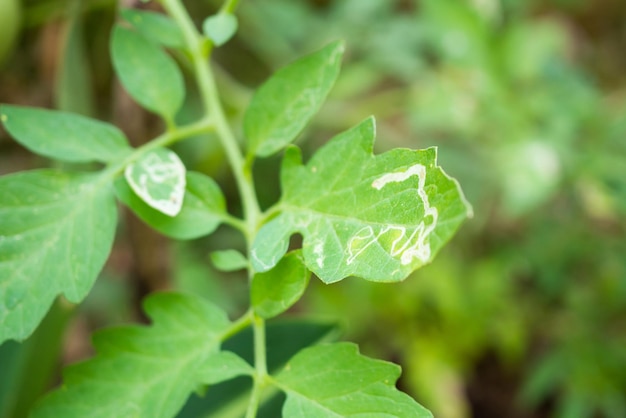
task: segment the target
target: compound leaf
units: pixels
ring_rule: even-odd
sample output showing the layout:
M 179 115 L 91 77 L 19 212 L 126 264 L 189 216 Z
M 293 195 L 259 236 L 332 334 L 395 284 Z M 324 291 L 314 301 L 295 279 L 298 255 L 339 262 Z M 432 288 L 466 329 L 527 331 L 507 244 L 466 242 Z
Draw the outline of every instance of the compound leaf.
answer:
M 137 31 L 148 39 L 168 47 L 175 48 L 180 48 L 184 47 L 185 43 L 183 35 L 180 29 L 172 19 L 160 13 L 142 10 L 132 9 L 122 9 L 121 14 L 125 20 L 129 22 Z
M 209 372 L 216 367 L 212 356 L 218 355 L 221 340 L 230 323 L 223 311 L 199 297 L 174 293 L 160 293 L 148 297 L 145 302 L 145 310 L 153 322 L 152 326 L 127 326 L 100 331 L 95 335 L 94 342 L 97 354 L 94 358 L 66 369 L 63 386 L 46 397 L 33 414 L 35 418 L 52 417 L 79 418 L 87 415 L 93 418 L 103 417 L 133 417 L 158 418 L 173 417 L 184 404 L 189 395 L 201 386 L 247 372 L 244 361 L 235 361 L 233 354 L 226 357 L 228 371 L 217 371 L 215 375 Z
M 357 346 L 351 343 L 336 343 L 305 348 L 289 361 L 282 372 L 276 376 L 275 380 L 280 388 L 286 393 L 287 398 L 283 407 L 283 416 L 293 418 L 318 418 L 361 416 L 386 416 L 400 418 L 432 418 L 432 414 L 404 393 L 396 389 L 394 385 L 400 374 L 400 367 L 394 364 L 368 358 L 359 354 Z
M 314 53 L 298 60 L 277 72 L 257 90 L 244 116 L 244 131 L 248 141 L 248 152 L 263 157 L 275 153 L 293 141 L 319 109 L 334 84 L 339 73 L 344 47 L 342 42 L 335 42 Z
M 397 149 L 376 156 L 372 155 L 375 128 L 373 119 L 368 119 L 359 125 L 339 135 L 319 150 L 306 166 L 302 165 L 299 151 L 295 146 L 288 149 L 282 165 L 281 180 L 283 194 L 277 208 L 281 213 L 261 227 L 252 246 L 251 260 L 256 271 L 266 271 L 273 267 L 286 252 L 290 236 L 296 232 L 303 235 L 303 253 L 306 266 L 326 283 L 335 282 L 349 276 L 356 276 L 375 281 L 400 281 L 416 269 L 431 261 L 437 252 L 454 233 L 464 219 L 472 213 L 456 180 L 447 176 L 436 164 L 436 149 L 419 150 Z
M 180 70 L 172 58 L 165 53 L 161 48 L 138 33 L 121 27 L 117 25 L 113 31 L 111 46 L 111 54 L 114 66 L 121 82 L 132 97 L 145 108 L 171 120 L 182 105 L 185 93 L 183 78 Z
M 310 272 L 304 264 L 300 251 L 295 251 L 282 258 L 280 262 L 273 268 L 266 272 L 255 274 L 252 281 L 251 288 L 251 302 L 256 313 L 265 318 L 270 318 L 279 315 L 298 301 L 303 294 L 309 281 L 310 276 Z
M 203 174 L 195 172 L 187 172 L 186 177 L 185 196 L 179 213 L 174 217 L 165 214 L 152 207 L 133 191 L 126 180 L 121 178 L 115 182 L 116 196 L 125 204 L 140 218 L 150 226 L 167 236 L 180 240 L 192 239 L 207 235 L 213 232 L 222 221 L 226 213 L 226 206 L 224 197 L 219 187 L 214 180 Z
M 42 319 L 56 296 L 62 292 L 70 301 L 77 303 L 83 299 L 91 287 L 107 258 L 112 246 L 117 219 L 116 204 L 110 184 L 97 175 L 63 173 L 51 170 L 39 170 L 8 175 L 0 178 L 0 342 L 10 338 L 19 340 L 28 337 Z
M 34 152 L 47 157 L 72 162 L 85 162 L 98 161 L 107 163 L 123 158 L 131 149 L 123 133 L 115 126 L 82 116 L 65 112 L 8 105 L 2 105 L 0 109 L 2 122 L 7 130 L 18 142 Z

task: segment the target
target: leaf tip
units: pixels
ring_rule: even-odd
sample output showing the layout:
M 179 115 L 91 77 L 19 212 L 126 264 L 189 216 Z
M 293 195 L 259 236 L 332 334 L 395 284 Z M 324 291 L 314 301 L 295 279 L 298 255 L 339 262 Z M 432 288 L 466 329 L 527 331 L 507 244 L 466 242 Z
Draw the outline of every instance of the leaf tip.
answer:
M 330 54 L 331 60 L 333 62 L 339 59 L 341 59 L 346 49 L 346 42 L 343 40 L 335 40 L 337 41 L 332 42 L 329 46 L 332 51 L 331 56 Z
M 376 120 L 374 115 L 370 115 L 370 116 L 366 118 L 363 122 L 363 123 L 373 134 L 373 136 L 375 136 L 376 130 Z
M 438 154 L 438 147 L 434 146 L 427 149 L 427 151 L 432 151 L 434 156 L 433 160 L 434 166 L 439 169 L 442 174 L 445 178 L 453 183 L 458 193 L 459 198 L 464 206 L 466 210 L 466 216 L 468 219 L 472 219 L 474 215 L 473 206 L 466 197 L 462 188 L 458 180 L 448 174 L 439 166 L 437 162 Z
M 356 133 L 358 133 L 358 138 L 360 139 L 363 149 L 369 154 L 373 153 L 374 148 L 374 144 L 376 136 L 376 121 L 374 116 L 369 116 L 360 123 L 342 134 L 341 134 L 336 138 L 344 138 L 344 136 L 346 140 L 351 140 L 352 136 Z

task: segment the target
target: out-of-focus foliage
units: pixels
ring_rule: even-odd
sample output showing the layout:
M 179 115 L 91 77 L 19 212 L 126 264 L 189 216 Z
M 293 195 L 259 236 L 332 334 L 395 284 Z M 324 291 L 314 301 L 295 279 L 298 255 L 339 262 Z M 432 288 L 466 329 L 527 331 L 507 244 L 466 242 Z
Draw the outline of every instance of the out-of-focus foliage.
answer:
M 461 237 L 431 265 L 396 288 L 351 282 L 333 286 L 315 286 L 309 293 L 307 308 L 351 317 L 349 330 L 377 354 L 401 358 L 410 379 L 403 384 L 440 417 L 497 416 L 547 411 L 548 417 L 624 416 L 626 409 L 626 295 L 625 182 L 626 150 L 626 78 L 602 79 L 583 59 L 595 54 L 587 49 L 608 47 L 584 33 L 585 13 L 593 17 L 602 13 L 586 2 L 474 1 L 433 0 L 411 1 L 356 0 L 319 2 L 267 1 L 243 7 L 241 40 L 271 66 L 331 38 L 347 39 L 349 62 L 318 125 L 322 130 L 348 125 L 372 112 L 386 117 L 380 125 L 382 147 L 438 145 L 442 163 L 460 178 L 477 215 Z M 621 31 L 621 54 L 626 49 L 624 8 L 610 2 L 623 23 L 605 22 Z M 500 392 L 500 402 L 485 406 L 488 391 Z M 486 379 L 498 372 L 505 388 Z M 384 336 L 390 327 L 397 331 L 391 342 Z
M 237 33 L 216 55 L 220 89 L 234 122 L 239 123 L 252 90 L 270 71 L 336 38 L 346 40 L 346 60 L 336 88 L 301 140 L 305 152 L 373 113 L 378 118 L 378 148 L 438 146 L 439 163 L 461 182 L 476 215 L 431 265 L 396 286 L 348 280 L 328 287 L 313 279 L 304 300 L 293 308 L 345 318 L 349 339 L 361 342 L 362 352 L 402 363 L 405 371 L 399 385 L 441 418 L 488 417 L 626 417 L 626 115 L 626 9 L 621 0 L 499 0 L 241 0 Z M 0 102 L 47 105 L 110 119 L 115 107 L 107 41 L 115 5 L 113 1 L 73 2 L 24 0 L 18 48 L 5 52 L 0 81 Z M 218 273 L 208 266 L 208 252 L 237 246 L 236 238 L 218 230 L 217 239 L 176 246 L 172 285 L 205 296 L 231 313 L 239 311 L 245 296 L 238 273 Z M 123 277 L 128 269 L 125 242 L 118 243 L 105 276 L 76 317 L 95 326 L 128 319 L 131 299 Z M 224 173 L 219 148 L 205 137 L 183 143 L 178 150 L 190 168 L 216 177 L 228 195 L 233 195 L 232 182 Z M 46 384 L 40 382 L 17 400 L 4 376 L 0 378 L 0 412 L 3 417 L 20 416 Z M 19 358 L 8 379 L 33 370 L 33 347 L 15 345 L 0 346 L 0 363 Z M 42 163 L 26 159 L 0 132 L 0 173 Z M 277 175 L 260 162 L 257 169 L 273 182 L 258 186 L 261 202 L 272 202 L 278 195 Z M 219 2 L 187 2 L 200 23 Z M 190 87 L 179 119 L 191 119 L 199 104 Z M 42 344 L 57 344 L 62 325 L 48 335 L 37 335 Z M 48 358 L 36 381 L 50 381 L 53 368 Z M 75 324 L 68 333 L 74 340 L 79 333 Z M 12 29 L 0 23 L 0 31 Z
M 19 0 L 5 0 L 0 3 L 0 64 L 2 64 L 6 57 L 11 51 L 20 27 L 20 4 Z

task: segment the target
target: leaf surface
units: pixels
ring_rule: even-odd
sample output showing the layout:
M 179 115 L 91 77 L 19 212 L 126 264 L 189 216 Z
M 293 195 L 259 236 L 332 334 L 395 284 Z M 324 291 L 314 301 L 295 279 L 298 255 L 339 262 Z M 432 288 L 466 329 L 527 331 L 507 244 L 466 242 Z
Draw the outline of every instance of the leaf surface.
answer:
M 263 157 L 275 153 L 293 141 L 319 109 L 326 98 L 339 73 L 344 47 L 342 42 L 335 42 L 314 53 L 300 59 L 274 73 L 256 92 L 244 116 L 244 131 L 248 141 L 248 152 Z
M 185 195 L 186 175 L 186 168 L 176 153 L 164 148 L 156 148 L 143 155 L 136 161 L 127 166 L 124 173 L 125 178 L 135 193 L 147 204 L 158 211 L 172 217 L 177 215 L 182 208 Z
M 180 29 L 172 19 L 160 13 L 142 10 L 132 9 L 121 9 L 121 15 L 142 35 L 151 40 L 167 47 L 176 48 L 184 47 L 185 43 L 184 38 Z
M 226 381 L 238 376 L 254 374 L 254 369 L 244 360 L 239 356 L 232 352 L 226 351 L 221 351 L 210 356 L 201 366 L 199 370 L 202 377 L 202 383 L 207 384 L 215 384 Z
M 283 416 L 293 418 L 321 418 L 363 416 L 364 417 L 429 418 L 433 415 L 406 394 L 396 389 L 394 385 L 400 374 L 400 367 L 394 364 L 368 358 L 359 354 L 357 346 L 351 343 L 337 343 L 333 344 L 320 345 L 304 349 L 291 359 L 281 373 L 276 376 L 275 380 L 287 396 L 283 409 Z
M 457 182 L 445 174 L 436 164 L 436 149 L 417 150 L 397 149 L 376 156 L 372 155 L 375 131 L 373 119 L 368 119 L 359 125 L 337 136 L 318 151 L 306 166 L 302 165 L 300 153 L 296 146 L 288 149 L 283 162 L 281 177 L 283 193 L 279 204 L 280 214 L 261 227 L 252 245 L 251 260 L 256 271 L 267 271 L 275 265 L 286 252 L 290 236 L 295 233 L 303 234 L 303 253 L 306 266 L 322 280 L 329 284 L 351 275 L 374 281 L 400 281 L 416 269 L 431 261 L 437 252 L 454 233 L 465 218 L 471 215 L 471 208 L 465 199 Z
M 238 22 L 235 15 L 224 13 L 220 13 L 209 17 L 203 22 L 203 33 L 217 46 L 221 46 L 231 39 L 236 32 L 238 27 Z
M 115 231 L 117 216 L 115 200 L 109 182 L 104 183 L 98 175 L 70 174 L 49 170 L 39 170 L 8 175 L 0 178 L 0 342 L 10 338 L 19 340 L 28 337 L 44 316 L 56 296 L 62 293 L 72 302 L 77 303 L 85 297 L 100 271 L 110 252 Z
M 226 204 L 223 194 L 214 180 L 203 174 L 195 172 L 187 172 L 185 195 L 180 212 L 174 217 L 165 214 L 151 207 L 131 189 L 126 180 L 121 178 L 115 182 L 116 195 L 122 202 L 132 209 L 135 214 L 150 226 L 167 236 L 180 240 L 192 239 L 207 235 L 213 232 L 222 221 L 226 211 Z
M 218 377 L 229 378 L 246 371 L 244 362 L 233 359 L 233 355 L 219 356 L 219 346 L 224 333 L 230 324 L 224 312 L 199 297 L 175 293 L 156 293 L 145 300 L 145 310 L 153 322 L 151 326 L 128 326 L 99 331 L 93 340 L 98 354 L 94 358 L 66 369 L 63 386 L 46 397 L 33 414 L 34 418 L 50 417 L 81 418 L 87 415 L 92 418 L 127 417 L 163 418 L 175 416 L 191 393 L 209 380 L 219 381 Z M 216 355 L 227 360 L 228 372 L 209 373 L 216 365 L 211 358 Z
M 111 46 L 111 54 L 114 66 L 121 82 L 132 97 L 145 108 L 171 120 L 183 103 L 185 92 L 182 74 L 173 59 L 155 44 L 136 32 L 117 26 L 113 31 Z
M 309 281 L 310 276 L 310 272 L 306 267 L 299 251 L 295 251 L 282 258 L 280 262 L 273 268 L 266 272 L 255 274 L 252 281 L 251 288 L 251 302 L 255 312 L 264 318 L 270 318 L 281 314 L 298 301 L 305 291 Z
M 51 158 L 72 162 L 85 162 L 98 161 L 108 163 L 122 158 L 132 150 L 123 133 L 115 126 L 82 116 L 65 112 L 9 105 L 1 105 L 0 111 L 2 122 L 9 133 L 20 143 L 35 153 Z
M 215 251 L 210 254 L 210 258 L 214 265 L 218 270 L 227 272 L 241 270 L 247 268 L 249 263 L 246 257 L 242 253 L 238 251 L 233 249 L 228 249 L 230 250 Z

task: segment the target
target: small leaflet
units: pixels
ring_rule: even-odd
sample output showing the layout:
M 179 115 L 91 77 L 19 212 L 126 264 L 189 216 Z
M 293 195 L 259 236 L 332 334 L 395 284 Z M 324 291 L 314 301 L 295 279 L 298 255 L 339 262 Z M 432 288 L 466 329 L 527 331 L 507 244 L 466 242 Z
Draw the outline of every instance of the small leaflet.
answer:
M 216 268 L 221 271 L 227 272 L 240 270 L 248 267 L 248 261 L 245 256 L 238 251 L 230 249 L 232 250 L 215 251 L 210 254 L 211 260 Z
M 216 46 L 221 46 L 230 40 L 236 32 L 238 27 L 238 22 L 236 17 L 231 14 L 220 13 L 216 15 L 208 17 L 203 23 L 203 31 L 206 36 L 213 41 Z
M 125 178 L 135 193 L 151 207 L 167 215 L 174 217 L 180 212 L 183 203 L 186 181 L 186 169 L 179 157 L 173 152 L 164 148 L 158 148 L 147 153 L 138 160 L 126 167 Z

